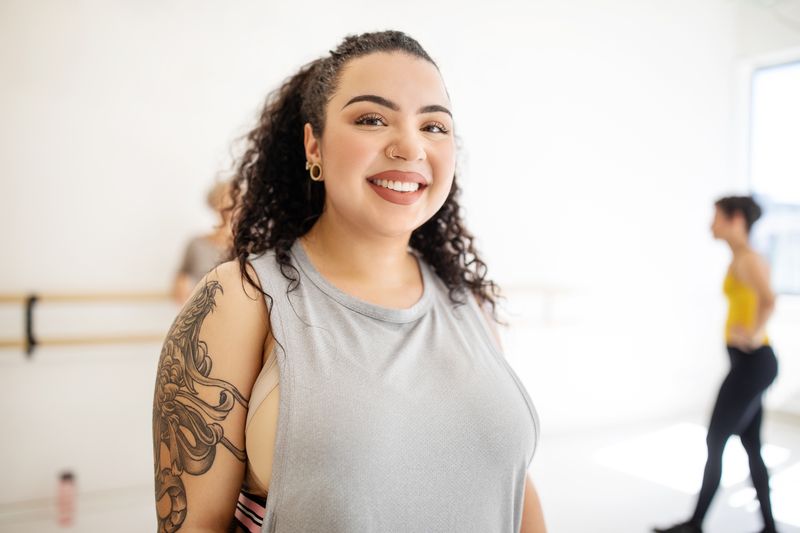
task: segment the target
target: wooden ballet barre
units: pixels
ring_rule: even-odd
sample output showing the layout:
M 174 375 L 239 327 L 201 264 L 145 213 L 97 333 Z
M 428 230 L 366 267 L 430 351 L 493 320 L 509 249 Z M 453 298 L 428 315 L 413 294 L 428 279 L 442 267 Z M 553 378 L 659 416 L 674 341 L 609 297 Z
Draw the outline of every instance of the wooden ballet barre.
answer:
M 145 342 L 159 342 L 163 341 L 163 335 L 127 335 L 107 336 L 55 337 L 40 339 L 34 334 L 34 312 L 36 305 L 42 302 L 51 303 L 71 302 L 86 303 L 109 302 L 138 302 L 161 301 L 170 299 L 171 295 L 165 292 L 116 292 L 112 293 L 84 293 L 0 294 L 0 304 L 21 304 L 24 308 L 25 337 L 18 339 L 0 339 L 0 348 L 22 348 L 30 359 L 36 346 L 65 346 L 111 344 L 125 344 Z
M 34 295 L 38 302 L 96 302 L 119 301 L 159 301 L 171 298 L 171 294 L 166 292 L 112 292 L 108 293 L 39 293 Z M 25 304 L 32 295 L 28 293 L 12 293 L 10 294 L 0 294 L 0 304 Z
M 90 345 L 119 344 L 128 344 L 158 342 L 164 341 L 164 335 L 149 334 L 149 335 L 96 336 L 90 337 L 69 337 L 37 338 L 33 346 L 39 347 L 46 346 L 67 346 Z M 0 339 L 0 348 L 15 348 L 28 349 L 28 339 Z

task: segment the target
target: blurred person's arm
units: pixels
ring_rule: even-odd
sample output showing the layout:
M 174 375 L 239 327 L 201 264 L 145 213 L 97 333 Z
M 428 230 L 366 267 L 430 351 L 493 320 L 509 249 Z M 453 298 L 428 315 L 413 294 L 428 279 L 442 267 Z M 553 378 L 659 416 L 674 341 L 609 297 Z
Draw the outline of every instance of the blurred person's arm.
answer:
M 198 284 L 190 299 L 179 313 L 164 342 L 158 368 L 153 407 L 153 425 L 156 508 L 160 531 L 225 532 L 231 523 L 244 476 L 246 463 L 244 430 L 248 403 L 253 384 L 261 368 L 263 351 L 269 323 L 263 295 L 241 279 L 239 265 L 229 261 L 209 273 Z
M 192 270 L 191 266 L 195 255 L 195 240 L 193 239 L 186 245 L 181 262 L 180 266 L 175 276 L 172 289 L 172 297 L 175 303 L 179 306 L 183 306 L 192 294 L 195 284 L 190 273 Z
M 183 306 L 191 295 L 194 287 L 194 284 L 191 277 L 186 272 L 179 272 L 175 277 L 172 290 L 172 297 L 174 302 L 179 306 Z
M 538 494 L 529 474 L 527 474 L 525 484 L 524 500 L 521 526 L 520 533 L 546 533 L 546 529 L 543 512 Z
M 752 287 L 757 294 L 758 304 L 755 320 L 752 330 L 747 332 L 749 339 L 755 347 L 759 346 L 766 333 L 766 325 L 775 308 L 776 297 L 771 288 L 769 268 L 767 262 L 756 253 L 751 253 L 743 257 L 740 264 L 739 273 L 743 282 Z

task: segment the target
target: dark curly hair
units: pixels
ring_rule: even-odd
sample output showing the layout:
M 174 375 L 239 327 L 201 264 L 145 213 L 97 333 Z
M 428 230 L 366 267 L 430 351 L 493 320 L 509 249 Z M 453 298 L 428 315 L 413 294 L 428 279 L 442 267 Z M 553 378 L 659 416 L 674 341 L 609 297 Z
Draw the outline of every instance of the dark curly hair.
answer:
M 739 212 L 743 216 L 746 225 L 746 229 L 749 233 L 753 225 L 762 215 L 762 209 L 752 196 L 729 196 L 718 199 L 714 205 L 719 208 L 729 219 Z
M 325 200 L 325 190 L 322 182 L 311 181 L 305 169 L 304 124 L 309 122 L 316 137 L 323 136 L 326 104 L 336 89 L 343 66 L 355 58 L 378 52 L 403 52 L 436 65 L 416 40 L 399 31 L 384 31 L 347 36 L 334 51 L 305 65 L 267 97 L 256 127 L 245 136 L 243 154 L 235 164 L 232 182 L 233 210 L 233 241 L 228 260 L 238 259 L 244 278 L 254 287 L 259 288 L 245 267 L 250 255 L 274 250 L 283 275 L 291 282 L 290 291 L 296 287 L 299 277 L 290 260 L 289 251 L 294 241 L 311 229 L 322 213 Z M 471 290 L 480 304 L 490 304 L 492 317 L 498 322 L 497 299 L 503 298 L 497 285 L 486 278 L 487 266 L 478 256 L 473 235 L 465 228 L 458 201 L 460 191 L 455 178 L 445 202 L 435 215 L 412 233 L 409 245 L 421 255 L 448 287 L 451 302 L 464 304 L 462 290 Z

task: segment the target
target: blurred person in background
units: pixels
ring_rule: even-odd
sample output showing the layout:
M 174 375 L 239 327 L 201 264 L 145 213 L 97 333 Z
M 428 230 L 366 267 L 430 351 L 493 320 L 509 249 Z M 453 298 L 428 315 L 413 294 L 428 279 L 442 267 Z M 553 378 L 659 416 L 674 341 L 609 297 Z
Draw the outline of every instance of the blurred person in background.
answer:
M 305 65 L 268 97 L 234 178 L 234 243 L 230 259 L 205 276 L 175 320 L 162 349 L 153 408 L 156 505 L 160 531 L 338 532 L 441 531 L 465 533 L 545 533 L 539 498 L 528 472 L 540 434 L 537 414 L 524 386 L 506 361 L 496 329 L 498 288 L 490 278 L 461 216 L 456 169 L 456 141 L 450 99 L 437 66 L 416 40 L 399 31 L 351 35 L 330 53 Z
M 761 209 L 751 196 L 729 196 L 717 200 L 711 230 L 714 238 L 725 241 L 732 251 L 732 260 L 724 279 L 723 290 L 728 300 L 728 313 L 725 328 L 725 339 L 730 362 L 730 369 L 719 390 L 710 420 L 706 439 L 708 454 L 701 488 L 693 515 L 688 521 L 665 529 L 655 528 L 657 533 L 702 533 L 702 524 L 721 480 L 723 450 L 730 436 L 739 435 L 748 456 L 752 482 L 759 502 L 764 525 L 763 533 L 774 533 L 776 529 L 771 507 L 768 471 L 761 455 L 761 430 L 763 414 L 762 395 L 777 376 L 778 364 L 766 331 L 767 322 L 773 312 L 776 298 L 771 288 L 768 263 L 749 245 L 750 228 L 761 217 Z
M 232 242 L 231 213 L 230 209 L 232 205 L 231 195 L 231 183 L 227 181 L 217 181 L 207 194 L 207 205 L 218 215 L 218 222 L 212 233 L 196 236 L 189 241 L 185 249 L 180 267 L 175 277 L 172 293 L 174 301 L 181 307 L 187 301 L 197 283 L 202 279 L 205 274 L 225 260 Z

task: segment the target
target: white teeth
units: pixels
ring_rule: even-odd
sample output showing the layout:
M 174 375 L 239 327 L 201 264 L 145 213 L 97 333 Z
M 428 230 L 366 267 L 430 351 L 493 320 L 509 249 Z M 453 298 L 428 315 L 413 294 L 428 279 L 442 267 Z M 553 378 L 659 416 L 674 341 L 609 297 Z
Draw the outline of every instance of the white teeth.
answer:
M 414 192 L 418 190 L 421 184 L 414 182 L 407 182 L 384 180 L 376 180 L 372 182 L 382 187 L 387 188 L 400 192 Z

